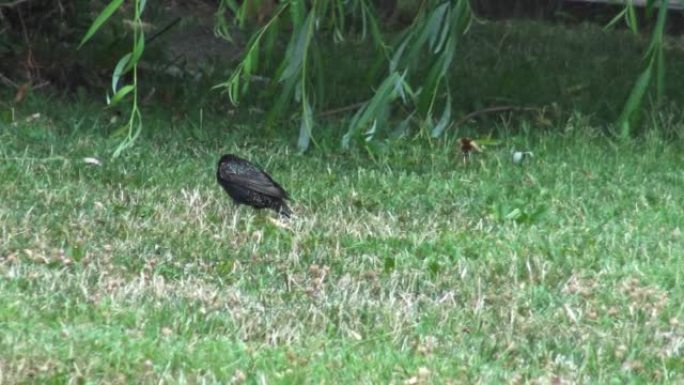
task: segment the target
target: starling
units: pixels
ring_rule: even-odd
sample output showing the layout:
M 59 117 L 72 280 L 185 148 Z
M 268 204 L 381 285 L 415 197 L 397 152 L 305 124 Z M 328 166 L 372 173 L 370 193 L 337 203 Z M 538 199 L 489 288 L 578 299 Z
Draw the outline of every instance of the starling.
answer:
M 265 172 L 258 167 L 246 160 L 231 154 L 227 154 L 222 156 L 218 164 L 217 175 L 217 181 L 233 200 L 237 204 L 245 204 L 258 209 L 267 208 L 272 209 L 281 215 L 287 217 L 291 217 L 291 211 L 285 201 L 289 197 L 286 191 Z

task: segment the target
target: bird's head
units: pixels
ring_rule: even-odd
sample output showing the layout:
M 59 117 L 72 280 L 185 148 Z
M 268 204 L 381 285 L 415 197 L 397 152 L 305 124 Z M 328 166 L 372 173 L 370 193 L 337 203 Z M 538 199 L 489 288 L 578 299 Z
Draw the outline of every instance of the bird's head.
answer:
M 244 160 L 233 154 L 225 154 L 223 155 L 222 155 L 218 163 L 219 166 L 223 164 L 230 163 L 242 162 Z
M 235 155 L 231 154 L 223 154 L 221 157 L 219 162 L 234 161 L 241 159 Z

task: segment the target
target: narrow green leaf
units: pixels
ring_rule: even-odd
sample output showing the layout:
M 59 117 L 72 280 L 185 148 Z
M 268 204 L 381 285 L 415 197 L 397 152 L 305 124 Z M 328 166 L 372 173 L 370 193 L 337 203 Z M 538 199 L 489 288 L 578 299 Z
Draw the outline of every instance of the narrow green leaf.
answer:
M 127 126 L 128 130 L 127 136 L 121 141 L 115 150 L 113 154 L 114 158 L 118 157 L 123 151 L 133 145 L 135 141 L 139 136 L 142 131 L 143 126 L 142 123 L 142 119 L 140 111 L 135 107 L 131 114 L 131 118 Z
M 388 47 L 383 38 L 380 28 L 378 24 L 378 20 L 373 16 L 371 16 L 370 21 L 371 30 L 371 34 L 374 43 L 376 47 L 380 47 L 383 51 L 387 51 Z
M 307 49 L 312 36 L 312 29 L 314 18 L 314 11 L 312 10 L 303 25 L 298 30 L 291 54 L 286 56 L 288 63 L 279 80 L 282 81 L 291 77 L 299 71 L 305 58 Z
M 139 61 L 144 51 L 145 47 L 145 36 L 143 31 L 141 27 L 139 34 L 135 44 L 134 45 L 133 54 L 131 60 L 132 64 L 137 64 Z
M 131 55 L 130 59 L 128 62 L 124 71 L 124 73 L 128 72 L 133 66 L 137 65 L 144 51 L 145 42 L 144 37 L 142 30 L 140 30 L 137 40 L 134 42 L 134 46 Z
M 267 24 L 262 27 L 251 37 L 246 46 L 245 54 L 242 60 L 233 71 L 228 81 L 216 85 L 211 89 L 222 88 L 227 88 L 230 100 L 233 105 L 237 105 L 241 93 L 246 92 L 250 84 L 249 79 L 251 75 L 255 72 L 258 66 L 258 57 L 263 36 L 268 32 L 267 41 L 267 55 L 273 42 L 269 36 L 275 36 L 276 29 L 270 27 L 277 24 L 279 17 L 287 7 L 289 3 L 285 3 L 278 8 L 275 15 L 271 18 Z
M 117 139 L 121 138 L 123 140 L 129 130 L 129 129 L 128 125 L 123 125 L 113 131 L 109 136 L 110 139 Z
M 381 105 L 389 102 L 392 98 L 394 89 L 395 90 L 397 81 L 400 77 L 397 73 L 393 73 L 383 82 L 371 99 L 369 104 L 365 107 L 365 111 L 359 117 L 358 121 L 354 122 L 358 129 L 367 126 L 374 116 Z
M 373 42 L 376 47 L 380 48 L 385 55 L 387 55 L 388 48 L 383 38 L 378 22 L 377 18 L 373 12 L 370 9 L 366 3 L 362 1 L 362 6 L 365 10 L 365 15 L 366 13 L 368 19 L 368 23 L 370 27 L 370 32 Z M 364 22 L 364 29 L 365 27 L 365 20 Z
M 258 63 L 259 45 L 260 41 L 256 40 L 249 48 L 249 50 L 245 56 L 243 60 L 243 65 L 244 75 L 248 77 L 252 74 L 255 73 L 258 67 Z
M 237 15 L 239 8 L 234 0 L 224 0 L 219 2 L 219 7 L 214 16 L 214 33 L 215 35 L 224 39 L 231 43 L 235 43 L 231 32 L 231 25 L 234 25 L 238 23 L 237 17 L 233 17 L 233 22 L 232 24 L 227 21 L 226 15 L 229 13 Z
M 128 53 L 121 58 L 116 65 L 113 72 L 112 79 L 112 89 L 115 94 L 117 92 L 118 84 L 121 78 L 126 72 L 124 69 L 127 68 L 129 62 L 131 58 L 132 54 Z
M 99 29 L 108 19 L 122 4 L 124 0 L 112 0 L 103 10 L 97 17 L 88 30 L 81 41 L 78 47 L 79 48 L 85 44 Z
M 142 122 L 138 120 L 137 124 L 129 130 L 129 135 L 123 141 L 119 143 L 113 154 L 114 158 L 118 157 L 123 151 L 132 146 L 139 135 L 142 131 Z
M 445 107 L 441 117 L 437 125 L 433 128 L 432 133 L 432 137 L 436 138 L 442 135 L 444 131 L 451 121 L 451 104 L 452 102 L 450 93 L 447 86 L 447 98 Z
M 335 44 L 339 44 L 344 42 L 345 40 L 344 36 L 340 28 L 334 28 L 333 33 L 333 41 Z
M 639 30 L 637 18 L 635 8 L 632 0 L 629 0 L 627 6 L 626 22 L 628 27 L 634 34 L 638 34 Z
M 403 82 L 406 72 L 401 75 L 395 72 L 387 77 L 376 91 L 374 96 L 356 113 L 349 125 L 348 131 L 343 137 L 342 142 L 343 148 L 348 148 L 351 141 L 358 131 L 366 127 L 381 113 L 383 108 L 387 106 L 392 100 L 396 98 L 396 88 L 398 84 L 403 84 Z
M 342 143 L 343 148 L 348 148 L 350 142 L 353 134 L 355 134 L 356 123 L 360 118 L 365 111 L 370 101 L 367 101 L 356 111 L 350 122 L 348 132 L 343 136 Z M 352 128 L 354 130 L 352 133 Z
M 663 43 L 664 29 L 666 22 L 668 12 L 668 1 L 664 0 L 661 5 L 655 25 L 652 34 L 651 40 L 649 44 L 649 50 L 653 50 L 662 47 Z
M 413 34 L 408 34 L 398 46 L 395 50 L 395 52 L 390 61 L 389 68 L 390 73 L 397 72 L 403 53 L 407 46 Z
M 397 94 L 401 99 L 403 104 L 408 104 L 410 97 L 410 101 L 413 102 L 415 97 L 415 94 L 406 80 L 404 76 L 406 72 L 406 70 L 403 76 L 396 78 L 394 85 L 394 91 L 395 98 Z
M 644 95 L 650 83 L 653 71 L 654 61 L 651 60 L 645 70 L 639 76 L 621 113 L 618 123 L 621 130 L 621 138 L 628 138 L 631 134 L 631 126 L 633 118 L 639 109 Z
M 650 84 L 655 70 L 656 94 L 657 101 L 660 102 L 664 93 L 665 71 L 663 44 L 664 29 L 667 15 L 669 1 L 665 0 L 660 3 L 660 7 L 656 24 L 653 30 L 651 40 L 647 49 L 645 56 L 648 60 L 646 67 L 637 80 L 624 106 L 618 121 L 622 138 L 626 138 L 631 135 L 635 119 L 643 103 L 643 98 Z
M 338 1 L 334 2 L 335 12 L 334 12 L 336 24 L 336 30 L 340 32 L 340 36 L 343 40 L 342 32 L 346 30 L 345 21 L 346 23 L 345 12 L 346 7 L 343 1 Z
M 376 133 L 378 130 L 378 118 L 374 119 L 373 118 L 373 122 L 366 132 L 364 133 L 365 139 L 366 142 L 370 142 L 374 137 Z
M 291 3 L 290 13 L 291 15 L 291 19 L 292 25 L 296 26 L 300 26 L 304 24 L 303 22 L 307 14 L 305 1 L 290 1 L 287 3 Z
M 668 13 L 669 0 L 664 0 L 660 2 L 660 7 L 655 26 L 652 32 L 652 36 L 649 48 L 651 55 L 655 55 L 655 66 L 656 88 L 656 99 L 659 104 L 664 96 L 665 73 L 664 42 L 665 26 Z
M 430 36 L 431 29 L 428 27 L 431 26 L 435 27 L 434 23 L 430 24 L 429 22 L 424 25 L 421 31 L 412 36 L 412 38 L 408 46 L 409 50 L 407 56 L 409 60 L 415 63 L 421 56 L 420 51 L 424 48 L 425 44 Z
M 279 23 L 279 18 L 275 18 L 273 22 L 264 35 L 264 43 L 260 44 L 260 48 L 263 47 L 263 53 L 265 58 L 264 63 L 268 63 L 273 61 L 274 55 L 276 51 L 277 43 L 279 42 L 280 32 L 281 32 L 279 27 L 281 23 Z
M 452 23 L 451 19 L 448 14 L 444 23 L 439 39 L 433 48 L 433 54 L 437 54 L 439 52 L 443 50 L 444 44 L 451 35 L 451 31 L 455 28 L 452 28 L 451 23 Z
M 608 22 L 603 28 L 604 31 L 608 31 L 613 29 L 616 24 L 620 21 L 624 19 L 627 11 L 627 9 L 626 8 L 621 11 Z
M 229 92 L 229 98 L 231 102 L 234 106 L 237 106 L 240 94 L 240 73 L 236 73 L 231 82 L 230 81 Z
M 309 103 L 308 98 L 304 97 L 302 101 L 302 117 L 300 125 L 300 130 L 297 145 L 300 152 L 303 152 L 307 150 L 309 146 L 313 127 L 313 115 L 311 107 Z
M 251 2 L 242 2 L 242 4 L 240 5 L 235 13 L 235 21 L 238 26 L 240 29 L 244 28 L 246 23 L 247 7 L 250 6 Z
M 436 47 L 436 43 L 441 34 L 440 33 L 444 28 L 449 29 L 449 24 L 450 20 L 445 20 L 449 4 L 447 1 L 433 10 L 426 24 L 427 34 L 429 37 L 429 46 L 432 51 L 437 52 Z
M 123 99 L 124 97 L 135 89 L 135 86 L 130 84 L 122 87 L 115 93 L 109 102 L 110 105 L 115 105 Z
M 466 0 L 461 0 L 457 2 L 455 9 L 455 18 L 457 21 L 455 24 L 458 29 L 458 34 L 463 34 L 467 32 L 471 25 L 473 20 L 472 15 L 472 11 L 470 6 L 470 2 Z
M 446 50 L 437 57 L 437 61 L 432 65 L 428 74 L 423 81 L 423 88 L 418 96 L 417 105 L 418 112 L 423 115 L 428 115 L 432 109 L 432 107 L 436 98 L 438 89 L 442 81 L 446 77 L 448 69 L 452 63 L 455 51 L 455 43 L 450 41 L 446 45 Z
M 452 41 L 456 37 L 451 37 L 447 42 L 445 51 L 442 54 L 442 58 L 441 62 L 437 62 L 442 65 L 437 69 L 439 76 L 446 77 L 449 69 L 450 68 L 454 58 L 456 50 L 456 41 Z
M 211 89 L 222 88 L 227 88 L 230 100 L 233 105 L 237 105 L 240 96 L 248 90 L 250 83 L 249 78 L 257 69 L 259 62 L 259 52 L 262 45 L 262 39 L 267 32 L 269 33 L 266 38 L 266 54 L 269 55 L 277 34 L 277 28 L 270 28 L 275 25 L 277 26 L 280 15 L 290 6 L 291 2 L 282 2 L 267 24 L 262 27 L 255 33 L 253 33 L 246 46 L 245 54 L 242 60 L 233 71 L 228 81 L 216 85 Z M 243 23 L 244 13 L 245 6 L 250 2 L 243 2 L 239 9 L 233 0 L 225 0 L 228 4 L 229 8 L 237 10 L 236 22 Z

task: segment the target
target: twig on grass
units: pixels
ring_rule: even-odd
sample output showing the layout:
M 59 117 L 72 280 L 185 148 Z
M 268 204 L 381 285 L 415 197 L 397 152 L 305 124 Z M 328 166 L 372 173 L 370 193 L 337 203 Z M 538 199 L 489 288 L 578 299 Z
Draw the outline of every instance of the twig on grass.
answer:
M 496 107 L 483 108 L 485 109 L 475 111 L 468 114 L 456 121 L 454 124 L 458 126 L 477 116 L 493 113 L 509 111 L 539 111 L 540 109 L 536 107 L 531 107 L 509 106 L 494 106 Z

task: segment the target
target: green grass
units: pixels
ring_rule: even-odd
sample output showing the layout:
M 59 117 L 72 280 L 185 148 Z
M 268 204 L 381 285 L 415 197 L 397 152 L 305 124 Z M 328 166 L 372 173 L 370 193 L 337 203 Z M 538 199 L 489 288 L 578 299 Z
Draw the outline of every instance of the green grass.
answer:
M 417 135 L 343 152 L 339 150 L 340 126 L 335 121 L 318 130 L 318 147 L 301 156 L 292 150 L 293 129 L 273 132 L 260 128 L 259 118 L 206 113 L 200 123 L 195 112 L 175 121 L 168 113 L 147 112 L 145 133 L 133 148 L 118 159 L 108 158 L 117 140 L 107 137 L 118 125 L 87 103 L 72 103 L 32 96 L 19 108 L 15 124 L 0 126 L 0 352 L 0 384 L 246 383 L 250 384 L 363 383 L 430 384 L 552 383 L 647 384 L 684 383 L 684 263 L 684 155 L 681 140 L 670 139 L 683 128 L 679 116 L 661 111 L 648 125 L 668 134 L 645 134 L 631 142 L 614 143 L 583 113 L 560 119 L 549 128 L 523 116 L 521 124 L 502 121 L 479 127 L 502 141 L 464 166 L 456 143 L 461 131 L 436 140 Z M 216 161 L 225 152 L 235 152 L 260 164 L 292 194 L 295 219 L 281 223 L 271 213 L 234 206 L 214 180 Z M 532 150 L 536 158 L 520 167 L 509 162 L 511 148 Z M 526 95 L 520 84 L 529 76 L 524 70 L 510 87 Z M 605 102 L 614 107 L 622 103 L 606 87 Z M 590 101 L 588 96 L 567 97 L 579 104 L 564 106 L 570 110 Z M 553 68 L 540 67 L 539 79 L 550 78 Z M 83 162 L 84 157 L 100 157 L 100 167 Z M 601 80 L 586 73 L 590 89 Z M 553 84 L 539 95 L 553 95 Z M 495 91 L 486 84 L 483 96 Z
M 615 144 L 597 134 L 598 130 L 570 121 L 555 134 L 504 137 L 504 146 L 492 147 L 465 168 L 453 138 L 431 141 L 420 137 L 396 141 L 388 151 L 371 156 L 361 151 L 296 154 L 279 138 L 256 139 L 256 135 L 210 131 L 213 139 L 193 139 L 188 131 L 148 134 L 120 160 L 103 157 L 112 142 L 95 132 L 60 133 L 55 124 L 44 118 L 6 129 L 1 136 L 0 252 L 0 367 L 3 383 L 225 383 L 229 381 L 253 383 L 479 383 L 515 382 L 670 383 L 684 380 L 682 308 L 684 193 L 683 153 L 678 143 L 667 144 L 655 134 L 633 143 Z M 235 207 L 214 181 L 215 163 L 222 152 L 236 152 L 263 165 L 293 194 L 296 219 L 279 224 L 271 213 Z M 509 162 L 510 147 L 531 149 L 536 157 L 521 168 Z M 85 156 L 103 156 L 101 167 L 83 163 Z

